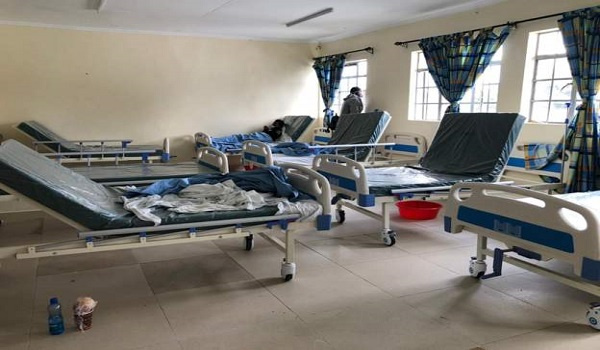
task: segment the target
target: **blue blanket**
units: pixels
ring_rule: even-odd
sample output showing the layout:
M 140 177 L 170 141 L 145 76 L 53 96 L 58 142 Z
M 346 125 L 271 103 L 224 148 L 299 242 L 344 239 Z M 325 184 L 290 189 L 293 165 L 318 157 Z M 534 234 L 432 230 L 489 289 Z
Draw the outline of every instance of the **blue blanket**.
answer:
M 147 187 L 133 190 L 126 193 L 125 196 L 130 197 L 153 195 L 157 195 L 176 194 L 191 185 L 198 184 L 214 184 L 223 182 L 231 179 L 237 186 L 246 191 L 254 190 L 263 193 L 270 193 L 278 197 L 286 198 L 291 201 L 295 201 L 305 199 L 310 199 L 311 197 L 299 191 L 287 182 L 287 177 L 282 169 L 278 167 L 268 167 L 246 172 L 235 172 L 227 174 L 202 174 L 187 178 L 175 179 L 170 179 L 158 181 Z
M 212 146 L 217 149 L 223 152 L 227 152 L 240 151 L 242 147 L 242 141 L 253 140 L 270 143 L 274 141 L 267 133 L 261 132 L 254 132 L 246 134 L 236 134 L 228 136 L 222 137 L 212 138 Z
M 305 156 L 315 154 L 316 149 L 310 149 L 309 144 L 300 142 L 284 142 L 271 146 L 271 150 L 273 154 L 279 153 L 284 154 L 288 156 Z

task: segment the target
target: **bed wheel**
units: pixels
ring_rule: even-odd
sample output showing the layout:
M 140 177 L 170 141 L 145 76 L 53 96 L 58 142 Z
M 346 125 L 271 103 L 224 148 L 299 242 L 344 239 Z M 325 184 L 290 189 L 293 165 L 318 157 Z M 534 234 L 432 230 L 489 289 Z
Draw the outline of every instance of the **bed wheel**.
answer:
M 600 303 L 592 303 L 588 309 L 587 313 L 586 314 L 586 318 L 588 321 L 589 325 L 593 328 L 597 330 L 600 330 Z
M 336 220 L 339 224 L 343 224 L 344 223 L 346 218 L 345 215 L 345 211 L 341 209 L 337 209 L 339 210 L 336 210 Z
M 385 245 L 389 247 L 395 245 L 396 241 L 396 233 L 392 230 L 384 230 L 381 235 L 382 236 L 382 240 Z
M 292 280 L 296 272 L 296 265 L 295 263 L 291 263 L 283 262 L 281 268 L 281 275 L 285 282 Z
M 245 248 L 246 251 L 248 251 L 252 250 L 254 246 L 254 242 L 253 235 L 249 235 L 244 238 Z
M 482 277 L 485 273 L 487 268 L 487 265 L 485 261 L 479 261 L 475 258 L 472 258 L 470 262 L 469 269 L 469 274 L 473 277 L 478 279 Z

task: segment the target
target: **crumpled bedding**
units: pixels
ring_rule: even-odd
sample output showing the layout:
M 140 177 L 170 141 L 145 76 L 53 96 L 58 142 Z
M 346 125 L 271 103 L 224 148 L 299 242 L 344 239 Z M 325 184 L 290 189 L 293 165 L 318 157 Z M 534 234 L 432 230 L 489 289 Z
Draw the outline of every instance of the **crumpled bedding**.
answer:
M 188 186 L 175 194 L 140 196 L 132 198 L 122 197 L 125 209 L 135 214 L 140 220 L 153 222 L 155 226 L 161 224 L 161 218 L 153 213 L 153 209 L 164 208 L 177 213 L 195 213 L 209 211 L 252 210 L 267 206 L 278 206 L 278 211 L 275 215 L 300 214 L 302 220 L 312 219 L 320 214 L 322 208 L 318 203 L 312 200 L 304 200 L 293 203 L 285 198 L 275 197 L 269 194 L 260 193 L 254 190 L 246 191 L 240 188 L 231 179 L 220 183 L 212 184 L 197 184 Z

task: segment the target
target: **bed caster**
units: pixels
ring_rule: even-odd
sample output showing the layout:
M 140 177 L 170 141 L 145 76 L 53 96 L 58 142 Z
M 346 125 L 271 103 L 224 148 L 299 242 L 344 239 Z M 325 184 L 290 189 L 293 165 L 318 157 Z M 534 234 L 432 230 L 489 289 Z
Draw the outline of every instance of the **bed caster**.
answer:
M 395 231 L 387 229 L 384 229 L 381 234 L 381 237 L 384 244 L 389 247 L 393 246 L 396 242 L 396 235 Z
M 281 268 L 281 275 L 285 282 L 286 281 L 290 281 L 294 276 L 296 272 L 296 265 L 295 263 L 291 263 L 283 262 Z
M 469 270 L 469 274 L 473 277 L 478 279 L 484 276 L 485 272 L 486 272 L 487 266 L 486 262 L 481 260 L 477 260 L 474 256 L 470 262 Z
M 600 303 L 591 303 L 586 314 L 586 318 L 588 321 L 589 325 L 593 328 L 597 330 L 600 330 Z
M 337 209 L 339 210 L 336 210 L 336 220 L 339 224 L 343 224 L 344 223 L 346 218 L 345 215 L 345 211 L 341 209 Z
M 244 247 L 246 251 L 251 251 L 254 247 L 254 242 L 253 235 L 249 235 L 244 238 L 244 243 L 245 247 Z

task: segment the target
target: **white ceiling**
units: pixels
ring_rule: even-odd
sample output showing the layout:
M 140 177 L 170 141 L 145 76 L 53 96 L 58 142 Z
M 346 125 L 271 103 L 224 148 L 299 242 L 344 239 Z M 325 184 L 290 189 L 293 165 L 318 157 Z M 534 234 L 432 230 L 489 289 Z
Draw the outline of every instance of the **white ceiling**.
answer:
M 0 24 L 14 24 L 98 30 L 123 31 L 222 37 L 299 42 L 331 41 L 403 23 L 412 22 L 422 19 L 443 16 L 452 13 L 481 8 L 504 0 L 222 0 L 104 0 L 101 10 L 96 11 L 103 0 L 0 0 Z M 285 23 L 321 10 L 333 6 L 333 13 L 287 28 Z

